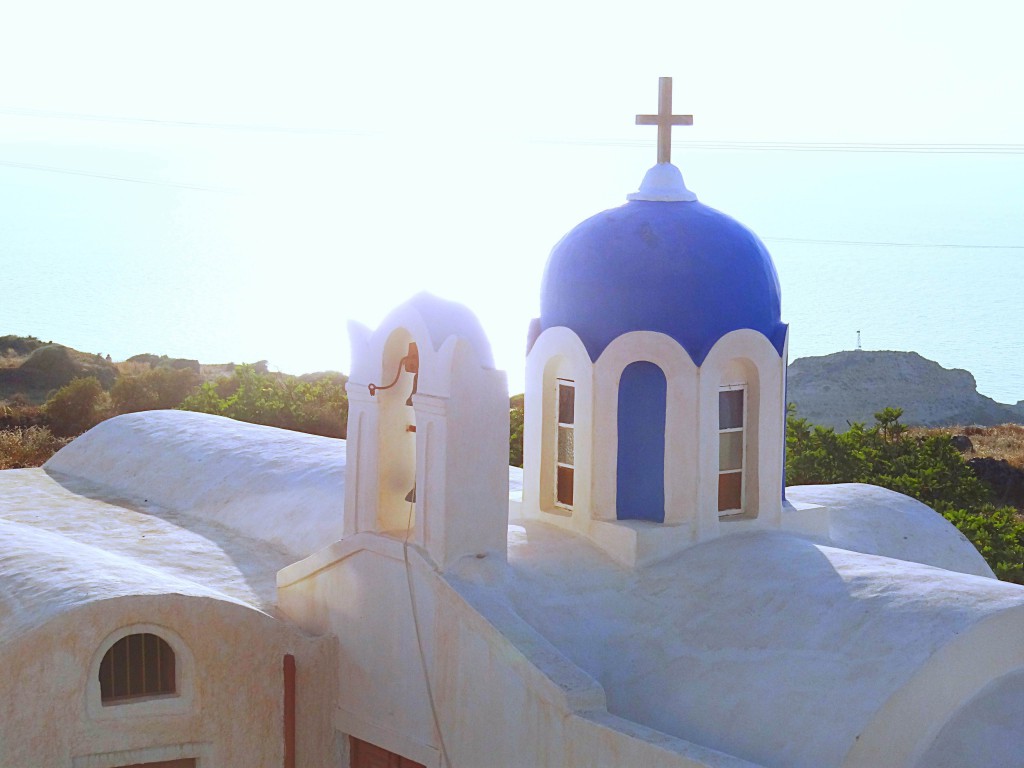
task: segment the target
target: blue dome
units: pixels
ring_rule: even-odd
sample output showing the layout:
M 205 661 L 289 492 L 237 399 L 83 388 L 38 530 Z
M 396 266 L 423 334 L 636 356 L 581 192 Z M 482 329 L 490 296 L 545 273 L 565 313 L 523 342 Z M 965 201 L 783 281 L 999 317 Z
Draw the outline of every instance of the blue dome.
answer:
M 757 237 L 737 221 L 699 202 L 660 202 L 636 200 L 591 217 L 570 231 L 554 248 L 546 266 L 541 291 L 541 329 L 565 325 L 579 336 L 594 361 L 617 336 L 637 330 L 662 332 L 679 342 L 699 366 L 718 339 L 733 330 L 750 328 L 767 336 L 781 356 L 787 327 L 781 321 L 780 284 L 770 255 Z

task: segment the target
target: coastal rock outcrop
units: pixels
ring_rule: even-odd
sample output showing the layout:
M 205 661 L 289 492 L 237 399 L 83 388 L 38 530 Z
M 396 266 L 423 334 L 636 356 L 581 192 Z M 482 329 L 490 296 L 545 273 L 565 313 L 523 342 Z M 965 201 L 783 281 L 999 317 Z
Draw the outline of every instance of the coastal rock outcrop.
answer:
M 966 370 L 944 368 L 914 352 L 856 350 L 794 360 L 788 367 L 788 401 L 796 406 L 797 415 L 815 424 L 830 426 L 843 432 L 851 422 L 873 423 L 873 414 L 889 406 L 904 409 L 903 422 L 909 425 L 942 426 L 961 424 L 995 425 L 1005 423 L 1024 423 L 1024 400 L 1014 405 L 1000 403 L 979 393 L 974 376 Z

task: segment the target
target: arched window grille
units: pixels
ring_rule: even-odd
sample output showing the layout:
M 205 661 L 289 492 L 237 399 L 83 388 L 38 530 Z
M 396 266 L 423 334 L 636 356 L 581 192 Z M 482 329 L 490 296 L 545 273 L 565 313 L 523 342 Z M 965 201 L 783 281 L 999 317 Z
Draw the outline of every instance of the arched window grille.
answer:
M 126 636 L 117 641 L 107 652 L 101 662 L 99 672 L 102 704 L 115 704 L 133 699 L 176 694 L 175 655 L 172 648 L 165 640 L 151 633 L 141 633 Z

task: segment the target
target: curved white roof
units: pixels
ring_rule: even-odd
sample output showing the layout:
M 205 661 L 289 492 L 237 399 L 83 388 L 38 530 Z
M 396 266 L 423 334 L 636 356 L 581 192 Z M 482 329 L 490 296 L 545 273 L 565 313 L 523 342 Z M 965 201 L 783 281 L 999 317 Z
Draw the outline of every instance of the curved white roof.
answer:
M 486 585 L 573 662 L 603 684 L 612 713 L 684 739 L 766 765 L 806 768 L 837 766 L 882 706 L 940 649 L 989 616 L 1024 606 L 1024 588 L 989 578 L 835 548 L 782 532 L 752 532 L 727 536 L 691 548 L 646 569 L 624 570 L 583 539 L 543 523 L 528 522 L 510 537 L 508 569 L 502 574 L 474 573 L 489 566 L 469 562 L 453 583 L 465 578 Z
M 92 602 L 125 596 L 170 594 L 196 596 L 241 602 L 206 586 L 123 555 L 109 552 L 100 547 L 73 540 L 54 532 L 0 519 L 0 645 L 15 639 L 60 614 Z
M 342 537 L 344 493 L 345 441 L 246 423 L 213 415 L 181 411 L 152 411 L 123 415 L 104 421 L 62 449 L 45 464 L 45 469 L 56 477 L 68 476 L 83 479 L 109 492 L 212 523 L 267 543 L 297 561 Z
M 178 411 L 157 411 L 124 415 L 102 423 L 61 450 L 41 469 L 0 471 L 0 642 L 4 642 L 68 610 L 95 601 L 133 595 L 191 595 L 231 601 L 271 612 L 276 604 L 276 571 L 342 537 L 345 442 L 244 423 L 216 416 Z
M 788 501 L 825 506 L 828 520 L 828 537 L 823 542 L 840 548 L 927 564 L 951 570 L 994 578 L 994 574 L 984 559 L 966 537 L 954 526 L 928 506 L 903 494 L 873 485 L 852 483 L 846 484 L 795 486 L 785 489 Z

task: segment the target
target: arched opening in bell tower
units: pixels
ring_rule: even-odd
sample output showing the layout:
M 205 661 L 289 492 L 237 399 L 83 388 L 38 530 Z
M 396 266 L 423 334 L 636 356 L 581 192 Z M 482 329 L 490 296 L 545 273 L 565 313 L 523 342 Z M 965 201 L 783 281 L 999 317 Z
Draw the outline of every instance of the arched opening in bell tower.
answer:
M 419 361 L 418 348 L 410 333 L 402 327 L 392 332 L 384 346 L 382 365 L 382 383 L 371 385 L 371 392 L 379 401 L 379 484 L 378 523 L 381 530 L 410 531 L 415 523 L 416 481 L 416 418 L 412 400 L 418 379 Z

